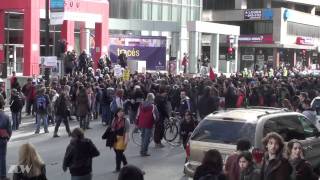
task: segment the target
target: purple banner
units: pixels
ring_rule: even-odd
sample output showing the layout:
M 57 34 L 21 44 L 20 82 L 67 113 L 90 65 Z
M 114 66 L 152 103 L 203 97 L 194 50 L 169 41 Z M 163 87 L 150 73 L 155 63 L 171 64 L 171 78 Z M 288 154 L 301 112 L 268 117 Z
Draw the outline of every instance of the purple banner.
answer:
M 137 60 L 146 61 L 147 70 L 166 70 L 166 37 L 140 36 L 124 36 L 118 35 L 120 36 L 111 36 L 110 55 L 112 62 L 117 62 L 119 54 L 123 51 L 126 53 L 128 61 L 133 60 Z

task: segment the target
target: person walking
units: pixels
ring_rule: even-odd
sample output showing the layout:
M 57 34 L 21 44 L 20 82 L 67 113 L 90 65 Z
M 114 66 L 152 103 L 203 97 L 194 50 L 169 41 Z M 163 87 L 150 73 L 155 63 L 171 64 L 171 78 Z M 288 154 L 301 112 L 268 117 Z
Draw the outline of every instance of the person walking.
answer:
M 155 145 L 157 148 L 161 148 L 165 146 L 161 143 L 161 142 L 164 136 L 165 127 L 164 126 L 164 121 L 169 118 L 168 106 L 167 93 L 166 89 L 163 85 L 162 87 L 160 87 L 159 93 L 155 98 L 155 103 L 159 112 L 159 119 L 156 123 L 155 125 L 154 138 Z
M 6 160 L 7 146 L 7 142 L 8 142 L 10 138 L 12 133 L 10 120 L 8 116 L 4 113 L 4 101 L 1 101 L 1 97 L 0 99 L 0 180 L 9 180 L 6 175 L 7 172 L 6 167 Z
M 222 169 L 223 171 L 223 162 L 222 157 L 219 151 L 215 149 L 212 149 L 206 152 L 201 165 L 196 168 L 193 180 L 205 180 L 209 179 L 222 180 L 227 180 L 227 177 L 223 174 Z
M 63 171 L 66 172 L 68 167 L 71 175 L 71 180 L 91 180 L 92 178 L 92 159 L 100 155 L 100 153 L 96 147 L 90 139 L 86 138 L 85 138 L 83 130 L 80 128 L 76 128 L 72 131 L 71 136 L 72 138 L 69 145 L 68 146 L 65 153 L 63 163 Z
M 40 156 L 33 145 L 26 143 L 21 146 L 19 150 L 19 159 L 17 167 L 19 169 L 15 169 L 20 173 L 14 173 L 13 176 L 13 180 L 47 180 L 46 173 L 45 163 L 42 160 Z M 27 168 L 31 168 L 30 169 L 29 173 L 28 171 L 23 172 L 20 168 L 21 166 L 25 167 L 27 171 Z
M 27 115 L 30 115 L 32 111 L 32 115 L 34 115 L 35 106 L 34 108 L 36 93 L 36 81 L 31 79 L 30 77 L 27 81 L 27 84 L 24 85 L 22 89 L 22 92 L 26 98 L 26 111 Z
M 289 180 L 292 172 L 292 168 L 288 160 L 283 157 L 282 154 L 284 146 L 284 140 L 278 133 L 272 132 L 266 135 L 262 142 L 266 150 L 265 156 L 262 163 L 261 172 L 261 176 L 260 180 Z
M 141 137 L 142 141 L 141 145 L 140 154 L 142 156 L 150 156 L 150 154 L 148 154 L 148 149 L 152 132 L 153 125 L 157 122 L 158 118 L 158 112 L 157 108 L 154 104 L 154 100 L 155 98 L 153 93 L 149 93 L 146 98 L 146 99 L 140 106 L 138 110 L 136 123 L 139 129 L 140 127 L 141 131 Z
M 251 153 L 247 151 L 243 151 L 238 157 L 238 162 L 240 170 L 240 176 L 239 180 L 259 180 L 260 176 L 260 174 L 259 170 L 254 167 L 254 164 Z
M 39 89 L 38 93 L 39 93 L 35 99 L 36 99 L 36 129 L 35 134 L 39 134 L 40 130 L 41 120 L 42 120 L 44 127 L 44 129 L 45 133 L 49 133 L 48 128 L 48 107 L 50 103 L 49 98 L 45 93 L 45 89 L 44 87 L 40 89 Z
M 83 128 L 81 129 L 86 130 L 88 128 L 89 124 L 89 122 L 87 116 L 89 112 L 90 109 L 88 96 L 84 87 L 85 86 L 80 86 L 79 88 L 79 92 L 76 99 L 76 113 L 77 115 L 80 119 L 80 128 Z
M 55 102 L 54 107 L 56 123 L 53 135 L 53 137 L 59 137 L 58 132 L 61 122 L 63 122 L 66 128 L 66 130 L 69 136 L 71 136 L 70 128 L 69 125 L 68 118 L 70 111 L 70 107 L 67 96 L 66 96 L 65 92 L 61 92 L 61 93 L 58 98 Z
M 121 167 L 121 163 L 123 163 L 124 167 L 127 163 L 127 160 L 124 154 L 124 152 L 126 149 L 129 139 L 130 123 L 125 117 L 124 115 L 125 115 L 124 111 L 122 108 L 118 108 L 116 112 L 115 111 L 115 116 L 112 123 L 111 127 L 113 132 L 115 132 L 116 136 L 116 141 L 114 145 L 113 146 L 116 156 L 116 168 L 114 172 L 116 173 L 120 171 Z
M 313 169 L 310 163 L 304 159 L 304 154 L 302 144 L 298 140 L 294 139 L 287 144 L 287 155 L 289 159 L 289 161 L 293 169 L 293 173 L 291 175 L 291 179 L 294 180 L 318 180 L 319 178 L 313 171 Z
M 12 118 L 12 130 L 17 130 L 19 129 L 19 125 L 20 113 L 23 106 L 23 100 L 19 93 L 16 89 L 12 89 L 10 101 L 10 107 Z

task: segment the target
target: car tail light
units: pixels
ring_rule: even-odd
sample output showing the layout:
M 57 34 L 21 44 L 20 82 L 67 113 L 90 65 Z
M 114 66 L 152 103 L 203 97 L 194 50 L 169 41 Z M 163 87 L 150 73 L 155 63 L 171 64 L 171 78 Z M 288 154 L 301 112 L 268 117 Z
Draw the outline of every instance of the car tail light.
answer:
M 190 156 L 190 143 L 188 142 L 186 146 L 186 150 L 185 148 L 187 158 L 191 157 Z
M 260 149 L 256 148 L 255 147 L 252 151 L 252 154 L 253 158 L 257 164 L 260 164 L 262 161 L 264 155 L 264 151 Z

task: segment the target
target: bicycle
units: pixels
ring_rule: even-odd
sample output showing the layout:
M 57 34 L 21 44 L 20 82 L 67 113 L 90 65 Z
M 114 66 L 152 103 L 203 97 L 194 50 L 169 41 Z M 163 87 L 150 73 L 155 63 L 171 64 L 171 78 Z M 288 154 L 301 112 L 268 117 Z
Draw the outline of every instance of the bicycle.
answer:
M 180 123 L 182 119 L 179 112 L 173 112 L 171 117 L 165 121 L 165 125 L 164 138 L 166 142 L 170 145 L 175 146 L 180 146 L 182 142 L 180 136 Z

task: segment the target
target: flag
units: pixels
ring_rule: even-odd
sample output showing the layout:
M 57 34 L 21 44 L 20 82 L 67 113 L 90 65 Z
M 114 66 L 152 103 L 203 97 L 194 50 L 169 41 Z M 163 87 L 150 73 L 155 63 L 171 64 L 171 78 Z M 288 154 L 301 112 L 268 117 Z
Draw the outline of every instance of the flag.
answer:
M 214 81 L 216 77 L 215 78 L 215 74 L 211 66 L 210 65 L 209 78 L 213 81 Z

